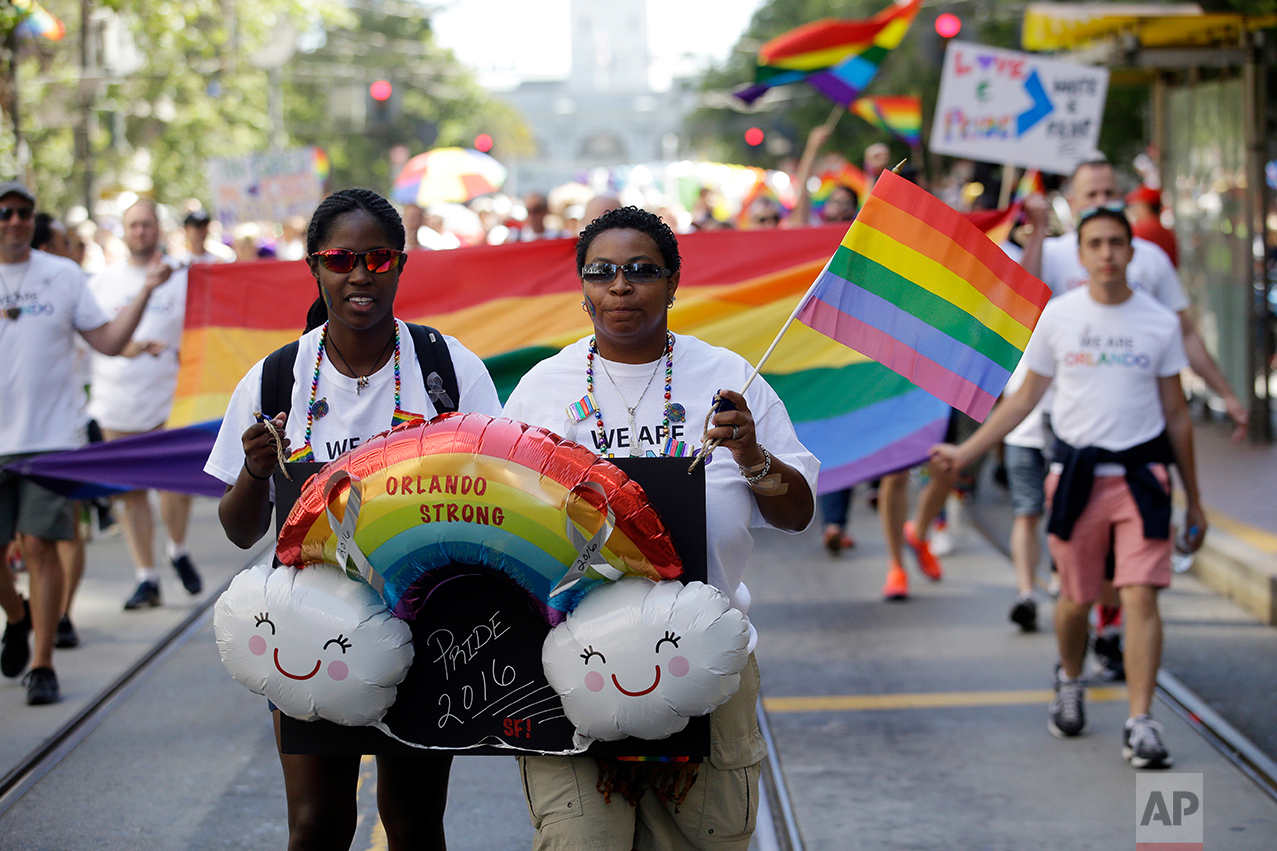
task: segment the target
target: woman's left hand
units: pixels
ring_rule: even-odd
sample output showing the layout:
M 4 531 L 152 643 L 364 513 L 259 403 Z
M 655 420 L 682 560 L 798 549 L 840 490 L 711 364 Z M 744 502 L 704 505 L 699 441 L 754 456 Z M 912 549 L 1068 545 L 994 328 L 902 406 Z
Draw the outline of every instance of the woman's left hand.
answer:
M 711 423 L 713 427 L 709 431 L 707 436 L 718 440 L 720 444 L 731 451 L 738 466 L 750 469 L 763 464 L 765 459 L 758 442 L 754 419 L 742 394 L 728 390 L 720 390 L 719 395 L 731 404 L 734 410 L 721 410 L 713 416 Z

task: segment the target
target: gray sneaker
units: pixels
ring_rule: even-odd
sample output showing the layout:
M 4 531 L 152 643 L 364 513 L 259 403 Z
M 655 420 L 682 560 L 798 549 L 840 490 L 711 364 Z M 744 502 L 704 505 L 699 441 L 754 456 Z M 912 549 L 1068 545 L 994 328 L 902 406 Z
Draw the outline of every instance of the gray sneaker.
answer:
M 1080 736 L 1086 730 L 1085 701 L 1085 680 L 1081 678 L 1068 682 L 1062 681 L 1061 665 L 1057 664 L 1054 677 L 1054 697 L 1049 709 L 1048 729 L 1052 735 L 1058 738 L 1067 738 Z
M 1161 769 L 1170 768 L 1173 762 L 1161 739 L 1163 728 L 1159 723 L 1152 721 L 1148 715 L 1141 715 L 1127 720 L 1124 728 L 1122 753 L 1125 760 L 1133 767 L 1139 769 Z

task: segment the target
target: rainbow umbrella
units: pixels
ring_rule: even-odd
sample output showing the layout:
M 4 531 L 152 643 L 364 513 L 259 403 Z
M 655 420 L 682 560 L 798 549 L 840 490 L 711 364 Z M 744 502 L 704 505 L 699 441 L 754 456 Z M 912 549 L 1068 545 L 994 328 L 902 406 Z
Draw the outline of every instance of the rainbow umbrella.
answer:
M 476 150 L 451 147 L 434 149 L 415 156 L 406 163 L 394 182 L 391 195 L 397 203 L 425 205 L 440 202 L 452 202 L 463 203 L 481 195 L 497 191 L 507 177 L 507 169 L 492 157 Z

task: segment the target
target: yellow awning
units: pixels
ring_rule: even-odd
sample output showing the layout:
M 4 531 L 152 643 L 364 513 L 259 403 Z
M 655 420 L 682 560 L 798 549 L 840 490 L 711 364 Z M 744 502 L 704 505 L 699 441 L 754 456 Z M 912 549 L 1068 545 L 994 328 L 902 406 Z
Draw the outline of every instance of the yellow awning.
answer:
M 1136 37 L 1141 47 L 1152 48 L 1222 46 L 1239 45 L 1242 33 L 1277 26 L 1277 15 L 1254 16 L 1226 13 L 1206 13 L 1195 3 L 1168 5 L 1132 3 L 1034 3 L 1026 8 L 1021 45 L 1029 51 L 1051 51 L 1082 48 L 1111 38 L 1128 35 Z

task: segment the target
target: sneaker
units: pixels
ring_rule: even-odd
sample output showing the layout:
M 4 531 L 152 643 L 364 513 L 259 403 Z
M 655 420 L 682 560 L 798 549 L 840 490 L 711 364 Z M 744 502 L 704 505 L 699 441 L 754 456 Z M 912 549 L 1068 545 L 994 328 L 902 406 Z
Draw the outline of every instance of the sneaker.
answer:
M 908 576 L 899 563 L 891 561 L 882 591 L 883 601 L 902 601 L 908 598 Z
M 1061 666 L 1057 663 L 1054 676 L 1054 697 L 1049 709 L 1048 729 L 1055 738 L 1066 738 L 1080 736 L 1086 729 L 1085 707 L 1085 680 L 1080 678 L 1070 682 L 1063 682 Z
M 1037 605 L 1032 596 L 1025 594 L 1017 597 L 1009 615 L 1010 620 L 1018 625 L 1022 632 L 1035 632 L 1037 628 Z
M 68 616 L 64 615 L 59 620 L 56 631 L 55 648 L 64 649 L 74 648 L 80 645 L 80 638 Z
M 147 580 L 140 582 L 132 596 L 124 603 L 124 610 L 133 610 L 145 607 L 155 607 L 161 605 L 160 588 L 157 582 Z
M 1164 769 L 1172 766 L 1173 762 L 1161 739 L 1163 731 L 1162 725 L 1154 721 L 1147 715 L 1141 715 L 1127 720 L 1124 727 L 1122 753 L 1125 760 L 1134 768 Z
M 1094 654 L 1092 661 L 1092 668 L 1097 678 L 1107 681 L 1122 682 L 1126 679 L 1125 674 L 1121 631 L 1114 627 L 1109 627 L 1092 637 L 1092 647 Z
M 0 651 L 0 672 L 6 677 L 13 678 L 22 673 L 29 661 L 31 653 L 29 639 L 31 624 L 29 601 L 23 599 L 24 615 L 22 620 L 15 624 L 6 623 L 3 634 L 3 645 Z
M 940 581 L 942 577 L 942 571 L 940 563 L 929 547 L 928 542 L 920 538 L 917 534 L 913 521 L 906 521 L 903 528 L 905 540 L 913 550 L 917 558 L 921 572 L 933 581 Z
M 933 530 L 928 542 L 931 552 L 936 556 L 943 556 L 951 554 L 955 549 L 955 544 L 953 538 L 950 534 L 947 523 L 944 525 L 937 525 Z
M 59 687 L 56 675 L 52 668 L 44 667 L 31 669 L 23 680 L 23 684 L 27 687 L 27 704 L 32 705 L 39 705 L 55 703 L 60 699 Z
M 184 587 L 191 595 L 199 594 L 203 586 L 201 577 L 195 568 L 189 556 L 185 554 L 175 559 L 170 560 L 179 577 Z

